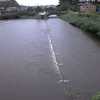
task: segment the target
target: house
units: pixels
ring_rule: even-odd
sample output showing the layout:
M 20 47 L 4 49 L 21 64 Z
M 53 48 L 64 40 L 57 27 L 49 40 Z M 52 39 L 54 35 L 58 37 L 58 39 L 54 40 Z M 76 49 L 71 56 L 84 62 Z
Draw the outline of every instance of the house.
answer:
M 15 7 L 17 9 L 19 5 L 18 4 L 15 0 L 0 0 L 0 12 L 5 12 L 7 10 L 8 11 L 9 9 L 9 11 L 14 9 L 15 11 Z
M 3 18 L 8 18 L 16 16 L 18 12 L 19 7 L 18 3 L 14 0 L 0 0 L 0 19 Z
M 94 2 L 90 2 L 86 0 L 80 0 L 80 5 L 79 3 L 80 7 L 80 12 L 87 13 L 96 12 L 96 4 L 95 6 Z
M 81 4 L 80 7 L 80 11 L 83 12 L 89 13 L 94 12 L 96 12 L 96 5 L 95 5 L 91 3 L 83 3 L 85 4 Z
M 87 13 L 93 13 L 99 11 L 100 11 L 100 0 L 80 0 L 80 5 L 79 3 L 80 7 L 80 12 Z

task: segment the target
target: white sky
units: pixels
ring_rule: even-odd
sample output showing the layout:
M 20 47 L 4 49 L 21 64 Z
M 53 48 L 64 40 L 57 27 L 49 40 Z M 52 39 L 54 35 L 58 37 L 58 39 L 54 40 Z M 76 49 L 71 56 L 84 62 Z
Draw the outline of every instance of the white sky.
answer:
M 60 0 L 15 0 L 21 5 L 33 6 L 40 5 L 58 5 L 59 1 Z

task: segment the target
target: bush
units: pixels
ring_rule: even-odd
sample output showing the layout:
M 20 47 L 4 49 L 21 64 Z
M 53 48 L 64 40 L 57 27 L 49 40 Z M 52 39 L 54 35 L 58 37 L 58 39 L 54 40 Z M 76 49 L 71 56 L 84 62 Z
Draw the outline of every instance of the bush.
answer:
M 100 100 L 100 92 L 99 92 L 94 96 L 93 95 L 92 100 Z
M 68 12 L 67 13 L 67 14 L 62 15 L 61 18 L 67 21 L 71 24 L 76 26 L 87 32 L 92 33 L 98 35 L 98 33 L 100 37 L 100 15 L 94 14 L 81 14 L 70 11 Z

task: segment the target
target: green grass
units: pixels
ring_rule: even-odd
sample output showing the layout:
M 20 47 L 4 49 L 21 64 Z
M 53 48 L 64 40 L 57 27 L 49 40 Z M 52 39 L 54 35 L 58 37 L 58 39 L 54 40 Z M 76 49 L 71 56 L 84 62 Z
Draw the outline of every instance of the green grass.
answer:
M 100 92 L 99 92 L 94 96 L 93 95 L 92 100 L 100 100 Z
M 73 12 L 69 11 L 71 12 L 68 12 L 60 16 L 62 19 L 70 23 L 71 24 L 76 26 L 87 32 L 100 36 L 100 15 L 94 14 L 82 14 Z

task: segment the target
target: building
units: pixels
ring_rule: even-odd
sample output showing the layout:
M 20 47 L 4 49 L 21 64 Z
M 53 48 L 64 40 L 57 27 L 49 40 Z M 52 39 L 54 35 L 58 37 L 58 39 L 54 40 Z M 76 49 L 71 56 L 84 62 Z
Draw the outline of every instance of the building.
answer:
M 19 6 L 18 3 L 14 0 L 0 0 L 0 19 L 2 16 L 6 16 L 15 14 L 18 10 Z
M 17 2 L 14 0 L 0 0 L 0 7 L 5 8 L 5 9 L 9 7 L 15 7 L 19 6 Z
M 81 3 L 80 6 L 80 11 L 84 13 L 90 13 L 93 12 L 91 13 L 96 12 L 96 5 L 91 3 Z
M 0 0 L 0 12 L 5 12 L 6 10 L 9 11 L 14 9 L 14 10 L 18 8 L 19 5 L 18 4 L 15 0 Z
M 95 0 L 82 0 L 78 1 L 80 2 L 79 6 L 80 4 L 80 12 L 87 13 L 96 12 L 96 5 L 94 4 Z
M 97 11 L 100 11 L 100 5 L 99 7 L 100 3 L 100 0 L 80 0 L 80 5 L 79 3 L 80 7 L 80 11 L 84 13 L 93 13 Z

